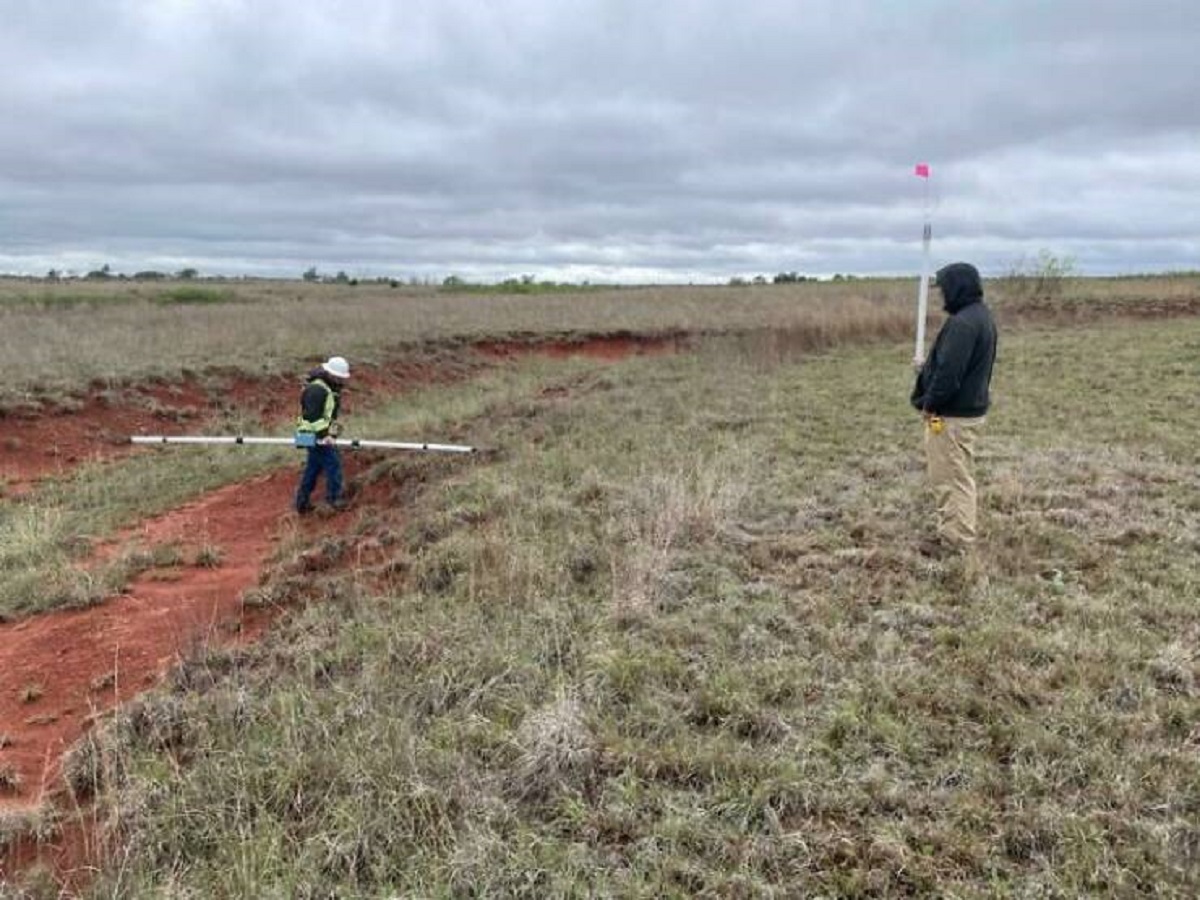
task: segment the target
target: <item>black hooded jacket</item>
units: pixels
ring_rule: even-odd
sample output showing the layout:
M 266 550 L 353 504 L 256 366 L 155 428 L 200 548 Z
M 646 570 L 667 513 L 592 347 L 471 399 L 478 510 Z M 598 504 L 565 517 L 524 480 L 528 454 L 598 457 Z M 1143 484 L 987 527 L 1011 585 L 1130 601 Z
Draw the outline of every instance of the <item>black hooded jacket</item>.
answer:
M 986 414 L 990 404 L 989 389 L 996 352 L 997 332 L 991 312 L 984 302 L 982 284 L 978 271 L 968 263 L 955 263 L 938 270 L 936 282 L 943 292 L 945 309 L 950 315 L 939 332 L 932 349 L 917 378 L 911 397 L 912 405 L 920 411 L 949 416 L 978 417 Z

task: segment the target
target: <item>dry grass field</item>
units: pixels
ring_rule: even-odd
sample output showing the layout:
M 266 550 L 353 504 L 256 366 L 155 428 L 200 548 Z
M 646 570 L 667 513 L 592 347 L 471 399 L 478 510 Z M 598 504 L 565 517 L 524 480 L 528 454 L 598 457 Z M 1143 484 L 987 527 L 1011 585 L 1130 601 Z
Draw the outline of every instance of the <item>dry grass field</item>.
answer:
M 914 293 L 912 280 L 876 280 L 735 287 L 599 289 L 545 294 L 470 293 L 370 284 L 355 286 L 286 282 L 140 283 L 82 282 L 50 283 L 0 279 L 0 326 L 10 347 L 20 348 L 19 360 L 0 385 L 0 411 L 32 410 L 78 394 L 90 385 L 117 385 L 232 370 L 258 376 L 294 371 L 299 363 L 337 352 L 354 360 L 378 362 L 419 347 L 493 338 L 596 334 L 728 333 L 762 329 L 830 340 L 860 339 L 871 334 L 898 338 L 910 330 Z M 1024 284 L 990 283 L 989 294 L 1004 315 L 1084 318 L 1121 311 L 1194 312 L 1200 309 L 1200 276 L 1150 279 L 1077 279 L 1064 282 L 1061 294 L 1049 304 Z
M 460 383 L 426 386 L 363 413 L 369 430 L 453 435 L 493 449 L 469 462 L 420 456 L 366 456 L 355 470 L 356 511 L 335 530 L 283 528 L 243 606 L 273 611 L 273 623 L 257 643 L 195 642 L 160 686 L 103 718 L 67 758 L 68 801 L 53 810 L 0 817 L 11 831 L 86 832 L 103 869 L 85 884 L 90 896 L 753 897 L 816 896 L 1195 896 L 1200 890 L 1200 457 L 1195 382 L 1200 365 L 1200 318 L 1146 319 L 1194 308 L 1197 280 L 1081 282 L 1046 310 L 1036 298 L 996 297 L 1007 320 L 980 461 L 983 538 L 978 566 L 926 560 L 915 548 L 929 522 L 905 340 L 911 287 L 881 283 L 501 297 L 315 286 L 298 299 L 275 295 L 205 304 L 0 302 L 0 319 L 48 349 L 22 403 L 51 382 L 65 395 L 108 372 L 114 381 L 203 370 L 202 344 L 226 364 L 267 372 L 328 351 L 311 327 L 332 308 L 348 353 L 382 361 L 403 347 L 508 335 L 702 331 L 687 352 L 619 361 L 524 359 Z M 0 573 L 11 616 L 20 597 L 88 605 L 135 574 L 137 560 L 116 561 L 102 584 L 78 582 L 76 533 L 94 540 L 209 490 L 271 470 L 271 459 L 206 450 L 113 460 L 0 505 L 27 543 L 7 545 Z M 122 333 L 142 321 L 144 354 L 126 371 L 100 335 Z M 87 321 L 97 341 L 70 370 L 55 342 Z M 34 865 L 20 875 L 30 894 L 55 896 L 53 871 Z M 187 363 L 166 351 L 172 328 L 186 337 Z M 66 594 L 42 590 L 56 572 Z

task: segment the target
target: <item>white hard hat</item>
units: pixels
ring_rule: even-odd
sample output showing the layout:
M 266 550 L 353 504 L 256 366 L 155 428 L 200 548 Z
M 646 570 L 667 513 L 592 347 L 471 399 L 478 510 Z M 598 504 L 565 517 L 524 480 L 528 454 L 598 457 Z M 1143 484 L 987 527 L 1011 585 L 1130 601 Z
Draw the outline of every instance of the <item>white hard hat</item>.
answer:
M 322 364 L 321 368 L 327 373 L 335 377 L 342 379 L 350 379 L 350 368 L 348 363 L 345 358 L 338 356 L 332 356 L 327 361 Z

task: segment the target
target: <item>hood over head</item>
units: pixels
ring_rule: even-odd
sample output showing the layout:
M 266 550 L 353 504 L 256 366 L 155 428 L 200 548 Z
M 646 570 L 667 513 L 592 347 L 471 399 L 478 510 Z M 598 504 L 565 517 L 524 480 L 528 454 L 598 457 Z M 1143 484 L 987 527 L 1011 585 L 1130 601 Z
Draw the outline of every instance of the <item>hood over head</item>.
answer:
M 942 268 L 936 273 L 936 284 L 943 290 L 944 308 L 948 313 L 954 313 L 971 304 L 983 300 L 983 290 L 981 278 L 978 271 L 972 264 L 957 261 Z

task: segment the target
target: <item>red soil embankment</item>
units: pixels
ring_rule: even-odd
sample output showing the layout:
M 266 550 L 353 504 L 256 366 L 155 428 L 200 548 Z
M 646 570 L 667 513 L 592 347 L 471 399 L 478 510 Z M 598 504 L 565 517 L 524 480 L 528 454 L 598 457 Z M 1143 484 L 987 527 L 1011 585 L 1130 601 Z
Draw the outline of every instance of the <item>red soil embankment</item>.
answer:
M 235 411 L 243 418 L 289 424 L 294 415 L 300 384 L 300 377 L 254 377 L 234 372 L 216 373 L 207 387 L 192 379 L 175 384 L 150 384 L 119 389 L 97 388 L 71 402 L 70 407 L 33 415 L 0 415 L 5 434 L 0 440 L 0 491 L 14 497 L 26 493 L 40 478 L 67 475 L 80 465 L 121 457 L 135 450 L 128 440 L 131 435 L 199 433 L 223 412 Z M 621 334 L 568 340 L 498 340 L 477 342 L 459 349 L 456 357 L 442 362 L 399 359 L 383 365 L 357 365 L 346 399 L 351 408 L 364 408 L 418 386 L 453 381 L 466 377 L 479 366 L 536 354 L 560 359 L 575 356 L 613 361 L 633 355 L 670 352 L 686 342 L 686 335 L 644 336 Z
M 54 800 L 61 787 L 61 761 L 65 752 L 88 731 L 98 716 L 154 686 L 177 663 L 203 644 L 253 640 L 271 621 L 270 611 L 244 608 L 242 594 L 257 583 L 265 563 L 285 529 L 299 529 L 310 537 L 348 529 L 359 513 L 352 511 L 333 518 L 297 517 L 289 510 L 298 472 L 293 465 L 264 476 L 224 487 L 127 531 L 96 551 L 100 559 L 117 545 L 135 541 L 145 546 L 174 545 L 185 563 L 141 573 L 123 594 L 91 608 L 47 613 L 0 626 L 0 766 L 11 772 L 11 784 L 0 795 L 0 811 L 31 810 Z M 66 885 L 93 861 L 94 843 L 81 819 L 74 821 L 49 842 L 22 840 L 0 857 L 0 874 L 20 872 L 39 862 L 51 866 Z M 609 361 L 640 353 L 669 352 L 681 344 L 678 338 L 646 339 L 624 338 L 552 343 L 490 342 L 473 348 L 485 359 L 502 360 L 538 353 L 557 358 L 580 355 Z M 60 448 L 68 446 L 72 435 L 90 442 L 101 420 L 109 429 L 124 422 L 134 431 L 163 424 L 155 413 L 89 409 L 53 415 L 48 423 L 29 423 L 55 435 Z M 410 368 L 364 369 L 355 384 L 362 397 L 379 399 L 446 375 L 426 369 L 416 374 Z M 56 453 L 28 460 L 24 471 L 32 477 L 66 469 L 71 463 L 104 456 L 99 450 L 94 457 Z M 296 383 L 248 382 L 231 389 L 262 401 L 269 394 L 285 394 L 288 405 L 295 403 Z M 175 402 L 167 421 L 210 401 L 199 389 L 163 389 Z M 221 554 L 212 566 L 195 564 L 197 550 L 217 547 Z M 368 491 L 354 505 L 362 511 L 389 500 Z M 352 483 L 360 462 L 354 453 L 345 455 L 347 483 Z M 102 445 L 116 455 L 131 448 L 114 444 Z
M 203 545 L 221 548 L 220 561 L 211 567 L 189 564 L 142 573 L 121 595 L 92 608 L 52 612 L 0 626 L 0 720 L 9 745 L 2 752 L 4 764 L 15 769 L 20 785 L 0 801 L 0 807 L 39 803 L 56 782 L 60 756 L 86 731 L 94 716 L 143 691 L 201 642 L 213 639 L 232 621 L 235 635 L 242 626 L 241 593 L 256 583 L 263 562 L 275 541 L 277 527 L 295 488 L 295 473 L 287 470 L 221 489 L 143 525 L 128 537 L 148 545 L 178 544 L 185 557 Z

